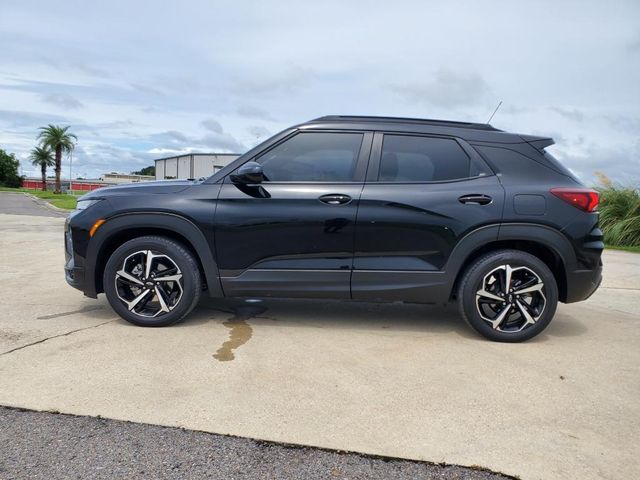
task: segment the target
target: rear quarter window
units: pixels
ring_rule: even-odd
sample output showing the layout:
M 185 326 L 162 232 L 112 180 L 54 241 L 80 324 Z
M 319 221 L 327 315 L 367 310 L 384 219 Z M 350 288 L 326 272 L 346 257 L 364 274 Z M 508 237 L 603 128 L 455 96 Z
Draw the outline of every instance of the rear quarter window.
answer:
M 537 161 L 513 149 L 499 147 L 472 145 L 494 168 L 499 173 L 506 177 L 520 181 L 543 180 L 558 178 L 558 175 L 568 175 L 548 165 L 544 158 Z
M 548 151 L 545 149 L 541 152 L 546 161 L 550 163 L 554 168 L 562 173 L 567 176 L 568 176 L 577 182 L 579 182 L 579 180 L 575 174 L 568 168 L 566 167 L 558 160 Z

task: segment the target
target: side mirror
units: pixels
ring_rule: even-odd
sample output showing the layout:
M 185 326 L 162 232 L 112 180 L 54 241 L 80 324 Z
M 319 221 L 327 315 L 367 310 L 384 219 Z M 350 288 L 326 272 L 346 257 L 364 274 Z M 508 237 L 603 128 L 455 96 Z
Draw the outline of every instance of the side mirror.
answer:
M 242 184 L 258 184 L 263 182 L 265 178 L 264 177 L 263 169 L 262 165 L 254 161 L 250 161 L 239 167 L 236 174 L 232 174 L 230 178 L 233 183 Z

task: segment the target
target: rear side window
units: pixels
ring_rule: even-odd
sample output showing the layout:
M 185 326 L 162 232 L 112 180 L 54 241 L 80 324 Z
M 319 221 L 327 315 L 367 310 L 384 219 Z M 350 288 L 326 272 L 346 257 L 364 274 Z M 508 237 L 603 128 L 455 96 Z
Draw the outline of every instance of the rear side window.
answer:
M 267 181 L 282 182 L 348 182 L 353 180 L 360 148 L 364 134 L 353 133 L 302 132 L 285 141 L 255 160 L 262 165 Z
M 542 161 L 542 159 L 537 160 L 521 153 L 511 148 L 474 145 L 474 148 L 482 154 L 495 167 L 498 172 L 512 180 L 518 179 L 518 181 L 530 182 L 531 180 L 542 181 L 551 180 L 557 177 L 560 172 Z M 517 149 L 517 144 L 512 147 Z
M 454 139 L 400 135 L 384 135 L 378 178 L 379 182 L 428 182 L 461 179 L 481 175 L 479 171 L 459 144 Z
M 542 150 L 541 152 L 546 160 L 560 172 L 576 181 L 576 182 L 580 183 L 580 181 L 576 175 L 570 170 L 559 162 L 550 152 L 546 150 Z

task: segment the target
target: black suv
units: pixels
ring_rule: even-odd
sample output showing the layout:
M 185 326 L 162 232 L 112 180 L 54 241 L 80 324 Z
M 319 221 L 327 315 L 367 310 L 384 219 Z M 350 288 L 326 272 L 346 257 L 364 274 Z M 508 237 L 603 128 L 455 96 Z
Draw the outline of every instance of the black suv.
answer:
M 529 339 L 544 330 L 554 315 L 558 301 L 569 303 L 587 299 L 601 283 L 602 232 L 598 229 L 598 193 L 585 187 L 545 149 L 553 139 L 508 133 L 484 124 L 386 117 L 327 116 L 285 130 L 256 147 L 207 179 L 133 184 L 97 190 L 82 197 L 65 227 L 66 281 L 91 298 L 104 291 L 113 309 L 130 323 L 146 326 L 165 326 L 183 319 L 196 305 L 203 290 L 213 297 L 296 297 L 432 303 L 457 302 L 462 316 L 477 332 L 493 340 L 514 342 Z

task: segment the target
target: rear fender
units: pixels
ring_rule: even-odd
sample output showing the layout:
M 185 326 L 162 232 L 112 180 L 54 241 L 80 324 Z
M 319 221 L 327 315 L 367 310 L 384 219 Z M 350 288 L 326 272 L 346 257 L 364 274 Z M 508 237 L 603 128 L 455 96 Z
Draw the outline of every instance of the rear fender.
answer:
M 553 228 L 537 224 L 529 224 L 509 223 L 500 225 L 489 225 L 475 230 L 466 235 L 454 248 L 444 269 L 446 277 L 446 283 L 445 288 L 449 298 L 453 293 L 458 278 L 463 272 L 461 271 L 470 258 L 481 249 L 494 242 L 509 241 L 519 241 L 534 242 L 546 247 L 556 253 L 564 265 L 564 274 L 574 269 L 576 264 L 576 257 L 574 249 L 568 239 L 559 231 Z

